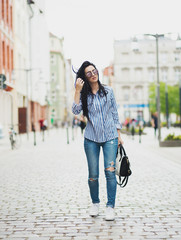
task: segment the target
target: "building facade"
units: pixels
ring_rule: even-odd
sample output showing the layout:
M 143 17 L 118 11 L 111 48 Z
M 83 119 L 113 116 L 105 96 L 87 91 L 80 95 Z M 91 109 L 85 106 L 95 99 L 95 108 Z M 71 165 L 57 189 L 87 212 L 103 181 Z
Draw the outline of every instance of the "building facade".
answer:
M 72 64 L 71 59 L 67 59 L 65 60 L 66 66 L 66 106 L 67 114 L 66 118 L 68 123 L 70 124 L 68 125 L 71 125 L 73 118 L 72 109 L 72 105 L 74 98 L 75 87 L 74 84 L 75 79 L 73 79 L 72 72 Z
M 30 124 L 32 131 L 34 127 L 36 130 L 40 130 L 40 120 L 48 120 L 48 114 L 47 97 L 50 86 L 50 58 L 49 53 L 50 49 L 49 38 L 49 33 L 45 15 L 45 1 L 41 0 L 36 0 L 35 3 L 30 6 L 32 10 L 31 13 L 32 13 L 29 20 L 29 50 L 30 54 L 29 61 L 29 88 L 30 110 L 30 119 L 31 123 Z
M 138 120 L 142 119 L 147 122 L 150 121 L 151 115 L 149 111 L 149 86 L 151 82 L 156 84 L 157 80 L 156 55 L 156 45 L 155 40 L 150 39 L 145 37 L 144 39 L 137 40 L 136 42 L 131 40 L 116 40 L 114 43 L 114 86 L 116 98 L 118 103 L 118 107 L 120 118 L 123 121 L 129 118 L 129 119 L 134 118 Z M 159 41 L 159 80 L 164 82 L 170 85 L 178 84 L 181 74 L 181 55 L 180 51 L 176 46 L 176 40 L 165 38 L 160 38 Z
M 38 130 L 40 129 L 39 122 L 40 119 L 45 119 L 47 115 L 46 113 L 47 107 L 46 97 L 48 89 L 49 77 L 49 34 L 46 23 L 44 13 L 44 1 L 40 0 L 34 1 L 0 0 L 0 74 L 6 77 L 6 87 L 4 90 L 0 89 L 0 113 L 0 122 L 5 129 L 5 134 L 6 136 L 10 127 L 12 124 L 17 132 L 24 133 L 33 129 Z
M 13 0 L 13 5 L 14 11 L 13 15 L 14 33 L 14 63 L 13 74 L 15 82 L 16 93 L 14 97 L 14 101 L 16 104 L 16 113 L 17 111 L 16 124 L 18 127 L 19 133 L 23 133 L 34 130 L 36 131 L 40 129 L 39 119 L 46 119 L 46 103 L 47 87 L 49 80 L 49 34 L 43 13 L 44 9 L 44 4 L 42 1 L 38 0 L 32 4 L 27 4 L 27 1 L 17 1 Z
M 12 79 L 11 75 L 14 63 L 13 60 L 14 51 L 13 28 L 13 4 L 12 0 L 1 0 L 0 3 L 0 72 L 1 76 L 4 75 L 6 79 L 6 88 L 3 89 L 5 90 L 0 89 L 0 122 L 4 127 L 7 133 L 8 129 L 14 121 L 13 117 L 13 97 L 14 81 L 12 81 Z
M 14 45 L 14 54 L 13 59 L 14 65 L 12 71 L 12 78 L 14 81 L 15 86 L 14 93 L 15 91 L 14 98 L 14 119 L 15 129 L 21 133 L 25 133 L 27 129 L 27 123 L 30 130 L 30 116 L 30 104 L 28 96 L 29 70 L 28 72 L 30 54 L 29 53 L 29 19 L 32 14 L 26 1 L 17 1 L 13 0 L 13 23 L 14 29 L 13 33 Z M 27 115 L 27 108 L 29 112 Z M 26 119 L 28 116 L 28 122 Z M 28 104 L 28 109 L 27 107 Z
M 112 87 L 113 87 L 114 79 L 114 70 L 113 65 L 111 65 L 103 69 L 103 79 L 102 83 L 106 85 L 108 85 Z
M 51 108 L 50 106 L 51 112 L 51 123 L 52 125 L 61 126 L 66 120 L 67 114 L 67 110 L 66 89 L 66 64 L 64 55 L 63 50 L 63 43 L 64 39 L 62 37 L 61 39 L 51 33 L 50 32 L 49 38 L 50 36 L 50 94 Z

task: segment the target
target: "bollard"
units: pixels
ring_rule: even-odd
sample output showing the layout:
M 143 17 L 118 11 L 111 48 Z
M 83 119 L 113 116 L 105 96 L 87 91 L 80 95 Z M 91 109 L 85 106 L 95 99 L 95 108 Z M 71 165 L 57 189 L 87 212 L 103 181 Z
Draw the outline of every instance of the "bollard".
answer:
M 44 130 L 43 128 L 42 135 L 42 140 L 44 143 Z
M 67 144 L 69 144 L 69 135 L 68 126 L 66 127 L 67 137 Z
M 32 124 L 32 128 L 34 139 L 34 146 L 36 146 L 36 132 L 33 122 Z
M 139 126 L 139 143 L 141 143 L 141 137 L 142 131 L 141 126 Z
M 34 146 L 36 146 L 36 133 L 34 129 L 33 133 L 34 131 Z
M 74 141 L 74 127 L 72 125 L 72 141 Z

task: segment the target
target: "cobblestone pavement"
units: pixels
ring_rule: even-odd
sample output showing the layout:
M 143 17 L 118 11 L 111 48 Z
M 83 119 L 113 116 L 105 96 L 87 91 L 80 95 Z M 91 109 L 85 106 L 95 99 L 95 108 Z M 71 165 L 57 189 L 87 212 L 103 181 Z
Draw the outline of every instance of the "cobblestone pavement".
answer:
M 31 138 L 28 142 L 24 136 L 20 149 L 11 151 L 9 148 L 0 149 L 1 153 L 0 162 L 0 239 L 18 240 L 20 239 L 39 240 L 66 240 L 70 239 L 83 240 L 102 240 L 133 239 L 137 240 L 146 239 L 177 239 L 181 240 L 181 153 L 180 148 L 159 148 L 157 142 L 150 131 L 148 135 L 142 137 L 142 143 L 139 143 L 137 136 L 134 141 L 129 137 L 123 136 L 127 152 L 131 162 L 131 168 L 133 172 L 130 178 L 127 186 L 123 189 L 117 187 L 116 214 L 116 220 L 111 222 L 104 221 L 106 198 L 106 185 L 103 167 L 102 154 L 100 161 L 100 197 L 101 201 L 100 214 L 96 219 L 89 216 L 89 208 L 91 204 L 87 182 L 87 166 L 83 146 L 83 138 L 78 131 L 74 141 L 70 140 L 70 144 L 66 144 L 66 130 L 61 129 L 57 131 L 53 130 L 45 137 L 45 142 L 41 142 L 40 135 L 37 141 L 37 146 L 33 146 Z

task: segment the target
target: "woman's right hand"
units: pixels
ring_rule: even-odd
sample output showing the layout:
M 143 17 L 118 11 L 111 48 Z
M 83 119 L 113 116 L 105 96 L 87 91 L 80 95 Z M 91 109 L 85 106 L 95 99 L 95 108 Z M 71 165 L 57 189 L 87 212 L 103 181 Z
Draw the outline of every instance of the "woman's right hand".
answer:
M 81 78 L 77 78 L 76 83 L 76 91 L 82 92 L 81 91 L 83 87 L 84 83 L 84 82 Z

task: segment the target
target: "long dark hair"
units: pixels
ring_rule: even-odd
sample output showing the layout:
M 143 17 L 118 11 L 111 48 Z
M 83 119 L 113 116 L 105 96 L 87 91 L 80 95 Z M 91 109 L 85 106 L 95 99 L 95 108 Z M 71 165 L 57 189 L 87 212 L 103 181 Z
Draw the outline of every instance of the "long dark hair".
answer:
M 97 69 L 95 65 L 92 63 L 88 61 L 84 61 L 81 66 L 76 73 L 76 81 L 79 77 L 80 78 L 84 81 L 84 84 L 81 93 L 81 98 L 83 113 L 84 117 L 85 115 L 89 121 L 87 103 L 87 96 L 91 94 L 93 99 L 93 95 L 91 87 L 85 75 L 85 68 L 91 65 L 96 69 Z M 99 77 L 99 72 L 98 74 L 98 83 L 99 87 L 98 94 L 102 97 L 106 96 L 107 94 L 107 92 L 104 87 L 100 82 Z

